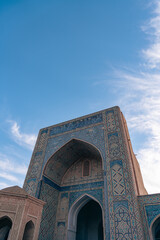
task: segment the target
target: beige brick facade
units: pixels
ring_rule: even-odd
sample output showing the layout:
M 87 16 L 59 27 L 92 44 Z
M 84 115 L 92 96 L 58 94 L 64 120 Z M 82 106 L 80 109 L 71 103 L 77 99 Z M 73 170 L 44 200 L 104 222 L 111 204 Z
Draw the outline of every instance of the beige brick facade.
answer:
M 1 225 L 0 232 L 0 239 L 6 239 L 5 237 L 8 233 L 8 239 L 6 240 L 28 240 L 32 239 L 37 240 L 38 236 L 41 217 L 44 202 L 33 197 L 29 196 L 25 190 L 17 186 L 7 188 L 0 191 L 0 227 Z M 5 228 L 7 224 L 8 228 Z M 4 222 L 4 226 L 2 226 L 3 224 Z

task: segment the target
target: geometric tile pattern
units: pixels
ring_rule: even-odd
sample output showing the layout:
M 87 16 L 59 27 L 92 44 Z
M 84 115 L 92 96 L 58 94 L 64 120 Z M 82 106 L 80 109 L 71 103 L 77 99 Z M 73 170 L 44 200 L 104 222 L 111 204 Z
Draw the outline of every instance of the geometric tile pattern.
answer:
M 127 210 L 124 206 L 119 206 L 115 211 L 114 215 L 115 221 L 115 232 L 116 238 L 114 239 L 119 240 L 131 240 L 133 239 L 132 236 L 131 226 L 130 221 L 130 217 L 128 212 L 128 208 Z
M 44 130 L 43 130 L 40 135 L 37 147 L 38 150 L 42 150 L 44 146 L 47 136 L 48 129 Z
M 107 171 L 108 187 L 109 191 L 108 194 L 109 203 L 110 225 L 110 239 L 115 240 L 115 235 L 117 239 L 137 239 L 141 240 L 144 239 L 143 236 L 139 213 L 138 210 L 138 205 L 136 197 L 133 193 L 134 193 L 133 175 L 129 165 L 129 153 L 126 144 L 126 140 L 124 132 L 124 129 L 122 125 L 121 113 L 115 108 L 112 112 L 112 115 L 110 110 L 106 111 L 107 140 L 108 144 L 108 155 L 109 161 L 107 164 Z M 114 200 L 121 202 L 123 200 L 128 200 L 128 215 L 130 220 L 129 224 L 130 228 L 129 232 L 126 222 L 122 221 L 123 224 L 119 224 L 115 226 L 115 213 L 118 214 L 117 212 L 119 208 L 113 210 Z M 107 124 L 108 119 L 111 123 Z M 109 114 L 110 117 L 108 117 L 108 112 Z M 126 208 L 123 210 L 127 211 Z M 121 165 L 123 161 L 123 166 Z M 122 205 L 120 208 L 122 209 Z
M 138 196 L 139 209 L 141 213 L 142 221 L 143 225 L 143 229 L 145 240 L 150 240 L 149 233 L 149 226 L 153 223 L 155 218 L 160 214 L 160 194 L 154 194 L 150 195 Z
M 54 231 L 56 220 L 57 203 L 58 195 L 59 194 L 57 190 L 44 183 L 42 183 L 41 190 L 40 199 L 46 202 L 45 207 L 44 205 L 43 211 L 41 223 L 39 234 L 39 240 L 52 240 L 54 235 Z
M 36 191 L 38 191 L 38 183 L 42 176 L 44 165 L 53 154 L 68 142 L 73 139 L 77 139 L 93 145 L 98 149 L 103 159 L 102 178 L 96 182 L 92 181 L 78 183 L 65 185 L 56 185 L 49 179 L 44 176 L 40 190 L 40 194 L 39 198 L 46 202 L 43 212 L 39 238 L 39 240 L 65 240 L 65 232 L 67 228 L 67 222 L 65 217 L 68 210 L 75 200 L 83 194 L 87 193 L 97 199 L 103 207 L 105 234 L 104 239 L 115 240 L 149 240 L 147 230 L 144 238 L 143 236 L 142 223 L 139 213 L 143 214 L 143 219 L 145 219 L 145 212 L 142 205 L 139 212 L 137 197 L 134 192 L 135 188 L 133 178 L 133 174 L 127 143 L 122 116 L 119 108 L 115 107 L 92 115 L 73 120 L 41 130 L 39 135 L 25 183 L 25 188 L 34 196 Z M 59 205 L 60 218 L 56 220 L 56 212 Z M 148 228 L 146 219 L 146 223 L 143 227 Z M 149 214 L 153 211 L 147 209 Z M 62 201 L 61 205 L 57 202 Z M 56 233 L 58 237 L 54 238 Z M 149 220 L 150 215 L 147 216 Z M 61 165 L 59 169 L 61 170 Z
M 63 133 L 80 128 L 91 125 L 92 124 L 98 123 L 102 122 L 102 114 L 98 114 L 91 117 L 88 117 L 84 119 L 73 121 L 60 126 L 53 127 L 50 131 L 50 136 L 55 135 L 62 133 Z
M 61 192 L 68 191 L 80 190 L 87 189 L 102 187 L 104 184 L 104 182 L 103 181 L 97 182 L 90 182 L 82 184 L 79 184 L 67 186 L 62 186 L 62 187 L 56 184 L 48 178 L 44 176 L 43 175 L 42 181 L 46 183 L 52 187 L 56 189 Z
M 116 122 L 114 116 L 114 111 L 113 110 L 106 112 L 107 127 L 109 133 L 111 131 L 115 131 L 116 129 Z
M 149 228 L 154 218 L 160 214 L 160 204 L 158 205 L 149 205 L 145 206 L 146 213 L 149 226 Z
M 39 179 L 37 179 L 40 174 L 42 161 L 42 151 L 39 151 L 34 154 L 33 153 L 33 157 L 29 168 L 30 169 L 29 173 L 26 178 L 24 186 L 24 188 L 30 195 L 35 196 L 36 192 L 36 187 L 38 180 Z
M 121 166 L 117 164 L 116 164 L 111 168 L 112 178 L 113 194 L 114 195 L 124 195 L 125 193 L 125 188 L 123 174 L 123 170 Z
M 40 177 L 42 166 L 43 160 L 43 156 L 44 150 L 46 146 L 47 137 L 48 133 L 48 129 L 47 129 L 40 131 L 34 151 L 32 157 L 29 167 L 28 171 L 24 184 L 23 188 L 32 196 L 37 196 L 38 185 Z
M 36 178 L 32 178 L 26 181 L 25 189 L 29 195 L 30 194 L 31 196 L 35 196 L 36 192 L 36 187 L 35 189 L 36 183 Z
M 94 189 L 92 190 L 88 189 L 88 190 L 86 189 L 85 191 L 71 192 L 70 194 L 69 205 L 69 209 L 71 206 L 76 200 L 77 199 L 82 195 L 86 193 L 92 196 L 98 200 L 100 203 L 102 207 L 103 205 L 103 194 L 102 189 Z
M 64 240 L 65 238 L 65 233 L 64 235 L 65 227 L 65 226 L 61 224 L 59 224 L 58 227 L 57 236 L 56 234 L 56 239 L 60 240 Z
M 120 149 L 118 135 L 117 133 L 112 133 L 114 134 L 109 134 L 108 137 L 109 149 L 110 157 L 113 159 L 117 159 L 118 156 L 119 158 L 120 154 Z

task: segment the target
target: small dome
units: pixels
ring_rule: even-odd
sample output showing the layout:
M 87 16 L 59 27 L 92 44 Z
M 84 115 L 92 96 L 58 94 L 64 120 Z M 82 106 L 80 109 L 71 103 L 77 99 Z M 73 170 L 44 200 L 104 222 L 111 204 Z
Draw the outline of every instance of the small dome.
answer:
M 2 191 L 8 193 L 16 194 L 25 195 L 29 195 L 24 189 L 18 186 L 11 186 L 13 187 L 8 187 L 1 190 L 0 191 Z

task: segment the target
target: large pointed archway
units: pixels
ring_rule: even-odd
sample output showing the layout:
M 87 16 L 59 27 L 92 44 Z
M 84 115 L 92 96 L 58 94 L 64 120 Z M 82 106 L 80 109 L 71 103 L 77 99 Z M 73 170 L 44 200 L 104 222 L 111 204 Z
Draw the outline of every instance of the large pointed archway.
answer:
M 89 195 L 85 194 L 74 203 L 71 208 L 69 212 L 68 219 L 68 223 L 67 240 L 102 240 L 104 239 L 103 232 L 103 217 L 102 208 L 100 204 L 96 199 Z
M 84 205 L 93 198 L 87 196 L 83 197 L 81 206 L 81 201 L 79 201 L 78 206 L 75 210 L 73 214 L 70 213 L 71 218 L 68 218 L 68 210 L 72 204 L 78 189 L 82 191 L 86 190 L 86 193 L 91 194 L 90 192 L 94 192 L 93 195 L 95 196 L 97 191 L 99 191 L 99 200 L 102 201 L 103 195 L 102 189 L 103 185 L 103 162 L 101 154 L 99 150 L 93 145 L 87 142 L 80 140 L 76 139 L 72 139 L 64 145 L 58 150 L 53 154 L 47 162 L 44 168 L 42 179 L 40 198 L 46 202 L 46 204 L 44 207 L 44 211 L 51 213 L 47 215 L 42 215 L 42 220 L 40 232 L 48 234 L 46 237 L 46 240 L 50 230 L 50 225 L 45 225 L 46 218 L 50 218 L 51 215 L 54 223 L 52 230 L 55 239 L 65 239 L 67 234 L 69 234 L 68 240 L 76 240 L 75 231 L 73 231 L 74 227 L 70 227 L 73 223 L 70 224 L 69 229 L 72 228 L 72 231 L 68 230 L 67 225 L 67 219 L 71 219 L 76 217 L 77 222 L 77 217 L 76 213 L 79 208 L 79 211 L 84 203 Z M 72 199 L 71 194 L 73 197 Z
M 58 151 L 53 154 L 47 162 L 44 168 L 43 175 L 50 179 L 52 181 L 60 186 L 62 181 L 62 179 L 65 173 L 74 163 L 80 159 L 88 159 L 94 158 L 100 160 L 98 161 L 102 161 L 102 157 L 99 150 L 96 147 L 89 143 L 78 139 L 72 139 L 60 148 Z

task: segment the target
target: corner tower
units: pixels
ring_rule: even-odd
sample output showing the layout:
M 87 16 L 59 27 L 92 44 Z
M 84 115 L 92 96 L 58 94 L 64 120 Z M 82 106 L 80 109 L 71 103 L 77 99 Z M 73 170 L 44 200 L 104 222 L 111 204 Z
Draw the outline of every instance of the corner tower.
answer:
M 137 196 L 147 194 L 143 184 L 139 165 L 133 152 L 125 120 L 118 106 L 49 127 L 40 130 L 23 188 L 30 194 L 46 202 L 43 212 L 39 236 L 39 240 L 82 240 L 86 239 L 91 240 L 114 240 L 125 239 L 130 240 L 134 239 L 139 240 L 143 240 L 144 236 L 139 211 Z M 93 209 L 98 217 L 95 217 Z M 90 229 L 95 229 L 95 233 Z

